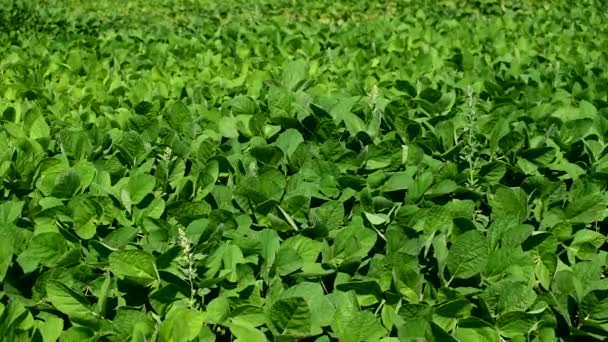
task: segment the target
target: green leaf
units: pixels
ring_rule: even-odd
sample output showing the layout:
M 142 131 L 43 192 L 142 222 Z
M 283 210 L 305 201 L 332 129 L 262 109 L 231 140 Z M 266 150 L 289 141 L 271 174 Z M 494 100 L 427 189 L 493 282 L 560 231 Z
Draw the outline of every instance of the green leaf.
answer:
M 283 151 L 279 147 L 273 146 L 257 146 L 251 149 L 251 155 L 261 162 L 267 164 L 272 165 L 276 165 L 283 157 Z
M 20 228 L 13 224 L 5 224 L 7 225 L 0 224 L 0 239 L 6 240 L 12 247 L 12 250 L 15 255 L 19 255 L 21 253 L 25 250 L 32 233 L 28 230 Z
M 352 220 L 350 225 L 338 231 L 335 238 L 333 249 L 334 258 L 333 262 L 339 265 L 343 263 L 358 262 L 365 257 L 366 257 L 377 241 L 377 234 L 374 230 L 364 227 L 361 216 L 357 216 Z
M 582 301 L 581 306 L 586 315 L 593 319 L 600 321 L 604 321 L 608 319 L 608 290 L 603 289 L 601 290 L 596 290 L 592 291 L 585 296 Z
M 255 100 L 247 96 L 239 95 L 230 100 L 230 105 L 234 114 L 247 114 L 252 115 L 256 113 L 257 107 Z
M 576 232 L 572 241 L 570 245 L 570 251 L 580 259 L 587 260 L 591 258 L 596 252 L 606 241 L 606 236 L 598 232 L 591 230 L 583 229 Z
M 357 341 L 378 341 L 387 334 L 386 330 L 378 319 L 370 311 L 358 311 L 355 303 L 348 299 L 349 295 L 343 292 L 336 292 L 334 305 L 336 306 L 336 315 L 334 320 L 330 326 L 340 341 L 354 342 Z
M 334 120 L 338 124 L 344 122 L 349 133 L 354 136 L 359 132 L 366 130 L 365 124 L 361 118 L 351 112 L 351 110 L 355 104 L 359 101 L 359 97 L 346 97 L 338 100 L 337 104 L 331 109 L 330 114 Z
M 113 252 L 109 255 L 109 262 L 112 273 L 119 277 L 123 277 L 129 280 L 144 286 L 151 286 L 158 280 L 154 257 L 150 254 L 144 251 L 138 250 L 125 250 Z
M 81 294 L 75 291 L 61 282 L 56 280 L 49 280 L 46 285 L 46 291 L 48 299 L 55 308 L 67 315 L 76 319 L 89 320 L 97 318 L 97 314 L 91 310 L 91 306 L 88 300 Z
M 345 214 L 344 207 L 343 203 L 339 201 L 329 201 L 324 203 L 319 207 L 312 210 L 313 216 L 317 223 L 322 225 L 327 228 L 328 231 L 332 231 L 340 228 L 343 223 Z
M 514 311 L 525 311 L 536 301 L 537 296 L 534 290 L 528 284 L 520 282 L 511 283 L 503 288 L 499 296 L 498 309 L 499 312 L 504 313 Z
M 11 301 L 6 305 L 0 305 L 0 331 L 3 331 L 2 337 L 3 341 L 26 340 L 27 336 L 21 336 L 23 331 L 29 330 L 33 324 L 31 315 L 29 311 L 20 301 Z
M 283 152 L 286 157 L 291 161 L 293 155 L 301 143 L 304 143 L 304 139 L 301 133 L 295 129 L 291 129 L 291 128 L 280 134 L 275 143 Z
M 127 337 L 132 336 L 135 331 L 139 331 L 145 335 L 149 336 L 153 334 L 155 329 L 154 322 L 147 317 L 146 313 L 137 310 L 127 309 L 121 309 L 117 311 L 112 323 L 113 328 L 120 336 Z
M 311 329 L 311 314 L 309 306 L 306 300 L 301 297 L 291 297 L 289 298 L 281 299 L 275 302 L 269 312 L 269 319 L 277 333 L 281 335 L 308 335 Z
M 134 239 L 139 231 L 137 228 L 129 227 L 121 227 L 114 230 L 104 238 L 104 243 L 108 244 L 111 247 L 116 248 L 120 248 L 125 246 Z
M 454 332 L 454 336 L 461 342 L 491 342 L 500 340 L 495 327 L 484 321 L 478 318 L 470 317 L 458 322 L 458 325 Z
M 55 197 L 62 198 L 71 198 L 76 192 L 80 186 L 80 179 L 79 174 L 72 170 L 67 170 L 57 175 L 53 188 L 51 195 Z
M 414 203 L 418 201 L 425 193 L 429 189 L 433 183 L 434 179 L 433 173 L 430 171 L 426 171 L 419 175 L 413 180 L 411 184 L 409 184 L 407 188 L 409 189 L 407 196 L 409 202 Z
M 236 191 L 237 196 L 242 196 L 236 200 L 242 202 L 242 208 L 249 208 L 250 203 L 256 206 L 271 200 L 278 202 L 281 198 L 284 190 L 286 181 L 283 175 L 279 172 L 273 169 L 265 172 L 257 177 L 245 177 L 239 184 L 239 186 Z
M 248 325 L 252 327 L 258 327 L 262 325 L 267 323 L 267 318 L 265 313 L 263 309 L 259 307 L 252 305 L 242 305 L 235 308 L 230 314 L 230 319 L 232 323 L 238 323 L 242 325 Z
M 179 101 L 172 104 L 166 111 L 165 116 L 169 124 L 175 129 L 182 132 L 186 132 L 191 126 L 191 115 L 190 111 L 186 105 L 183 102 Z
M 311 314 L 311 331 L 321 333 L 321 328 L 330 325 L 334 318 L 335 308 L 324 294 L 323 287 L 318 283 L 306 282 L 302 282 L 285 290 L 281 296 L 282 298 L 299 297 L 304 298 L 309 306 Z
M 21 215 L 25 202 L 19 201 L 4 201 L 0 206 L 0 224 L 4 224 L 6 225 L 14 223 Z
M 292 92 L 286 89 L 277 87 L 275 86 L 271 86 L 268 92 L 267 102 L 270 110 L 271 118 L 292 118 L 295 113 L 294 108 L 294 104 L 296 100 Z
M 218 124 L 219 126 L 219 131 L 221 135 L 227 138 L 238 138 L 239 134 L 237 127 L 237 119 L 231 116 L 225 116 L 220 119 Z
M 409 341 L 407 340 L 416 341 L 427 341 L 426 336 L 429 335 L 430 325 L 427 321 L 419 319 L 406 321 L 398 330 L 400 341 Z
M 489 234 L 491 238 L 494 246 L 496 242 L 500 241 L 502 246 L 509 247 L 514 247 L 521 246 L 524 241 L 532 234 L 534 227 L 530 225 L 513 223 L 512 220 L 505 217 L 494 221 L 491 225 Z
M 373 225 L 381 225 L 386 223 L 390 220 L 389 219 L 386 215 L 380 214 L 376 214 L 365 212 L 364 214 L 367 220 Z
M 73 326 L 64 332 L 61 337 L 61 342 L 71 342 L 92 341 L 96 333 L 90 328 L 77 326 Z
M 42 337 L 43 342 L 54 342 L 58 340 L 62 333 L 64 328 L 64 320 L 56 316 L 52 315 L 48 313 L 42 312 L 36 317 L 41 320 L 35 320 L 36 328 L 40 333 Z
M 288 247 L 282 246 L 284 247 L 280 248 L 276 256 L 276 260 L 275 265 L 277 269 L 278 274 L 283 276 L 294 272 L 298 270 L 303 267 L 304 263 L 301 256 L 297 252 L 295 249 Z
M 237 341 L 247 342 L 251 341 L 252 342 L 264 342 L 268 341 L 264 333 L 254 327 L 233 322 L 227 325 L 231 332 L 237 339 Z
M 442 341 L 451 342 L 456 340 L 447 333 L 439 326 L 435 323 L 419 319 L 406 321 L 398 330 L 400 341 L 416 341 L 421 340 Z
M 41 264 L 48 267 L 53 267 L 56 263 L 63 255 L 67 250 L 66 240 L 59 233 L 42 233 L 33 237 L 25 251 L 18 256 L 17 261 L 25 273 L 31 273 Z
M 100 292 L 98 294 L 98 301 L 95 306 L 95 312 L 101 315 L 101 316 L 105 316 L 107 308 L 108 300 L 113 283 L 112 280 L 113 280 L 109 273 L 105 273 L 105 278 L 100 288 Z
M 514 188 L 500 187 L 496 192 L 492 198 L 490 205 L 492 208 L 492 215 L 495 217 L 503 217 L 508 218 L 518 223 L 523 223 L 527 217 L 528 213 L 527 200 L 527 196 L 523 190 L 519 188 Z
M 45 120 L 43 116 L 39 116 L 33 123 L 30 129 L 30 134 L 29 134 L 31 139 L 36 139 L 50 137 L 50 128 Z
M 307 77 L 307 65 L 303 60 L 300 59 L 289 62 L 284 69 L 282 76 L 282 83 L 287 89 L 294 90 L 297 85 Z
M 3 282 L 7 272 L 9 268 L 12 264 L 13 251 L 13 247 L 10 240 L 2 239 L 0 238 L 0 283 Z
M 508 338 L 512 338 L 517 336 L 522 335 L 526 336 L 531 329 L 538 323 L 533 315 L 522 312 L 511 312 L 507 314 L 500 317 L 497 322 L 497 325 L 501 335 Z
M 380 299 L 382 296 L 382 289 L 379 284 L 375 281 L 352 281 L 350 282 L 343 283 L 336 286 L 337 289 L 346 292 L 350 290 L 354 290 L 357 294 L 362 295 L 371 295 Z
M 532 254 L 533 253 L 523 252 L 520 247 L 511 247 L 505 246 L 499 248 L 490 254 L 490 256 L 483 275 L 489 278 L 487 279 L 501 279 L 508 278 L 514 280 L 529 281 L 533 278 L 534 262 L 536 261 Z
M 154 190 L 156 184 L 156 180 L 154 176 L 143 174 L 137 174 L 130 177 L 127 185 L 126 190 L 127 190 L 132 204 L 135 205 L 139 204 L 144 198 Z
M 84 195 L 79 195 L 70 200 L 67 207 L 73 212 L 74 230 L 79 237 L 86 240 L 93 238 L 95 236 L 99 217 L 103 211 L 103 208 L 93 199 Z
M 413 180 L 412 176 L 407 172 L 398 172 L 391 175 L 386 181 L 383 186 L 383 191 L 387 192 L 403 190 L 407 190 L 410 185 L 413 184 Z
M 481 295 L 489 309 L 495 309 L 498 314 L 507 314 L 511 312 L 524 311 L 531 307 L 534 303 L 537 297 L 535 291 L 524 281 L 505 279 L 489 286 Z
M 207 304 L 206 309 L 207 315 L 206 322 L 216 324 L 223 324 L 228 317 L 230 312 L 230 304 L 227 298 L 222 296 L 213 299 Z
M 464 233 L 455 240 L 450 247 L 447 262 L 447 266 L 452 277 L 464 279 L 473 277 L 483 270 L 488 260 L 489 253 L 487 240 L 483 234 L 475 230 L 471 230 Z
M 197 337 L 204 326 L 205 313 L 200 311 L 179 307 L 173 309 L 167 314 L 165 319 L 160 326 L 159 336 L 159 340 L 170 342 L 188 342 L 193 340 Z

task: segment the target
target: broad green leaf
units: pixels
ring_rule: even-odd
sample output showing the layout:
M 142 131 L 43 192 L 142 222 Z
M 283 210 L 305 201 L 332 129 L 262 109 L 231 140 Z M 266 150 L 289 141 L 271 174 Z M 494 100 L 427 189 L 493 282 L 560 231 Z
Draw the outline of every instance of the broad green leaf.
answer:
M 25 202 L 19 201 L 5 201 L 0 204 L 0 224 L 10 224 L 15 222 L 21 215 Z
M 433 174 L 430 170 L 418 175 L 415 179 L 414 178 L 411 182 L 407 187 L 408 191 L 407 197 L 409 202 L 414 203 L 418 201 L 425 193 L 431 186 L 434 180 Z
M 383 186 L 383 190 L 387 192 L 405 190 L 413 183 L 412 175 L 407 172 L 398 172 L 390 176 L 386 181 Z
M 535 274 L 537 278 L 540 283 L 545 289 L 549 289 L 558 264 L 557 256 L 553 253 L 543 253 L 537 256 L 534 256 L 535 264 Z
M 170 342 L 188 342 L 193 340 L 197 337 L 204 326 L 205 313 L 200 311 L 179 307 L 170 310 L 165 319 L 160 326 L 159 337 L 160 340 Z
M 419 341 L 426 340 L 432 336 L 430 323 L 428 321 L 421 319 L 413 319 L 407 321 L 398 328 L 398 332 L 400 341 Z
M 139 331 L 145 335 L 151 336 L 154 331 L 155 327 L 153 322 L 144 312 L 136 310 L 126 309 L 117 310 L 116 315 L 112 321 L 112 325 L 115 331 L 120 335 L 126 337 L 133 335 L 134 331 Z
M 459 321 L 456 329 L 454 335 L 460 342 L 487 342 L 498 341 L 499 337 L 495 327 L 484 321 L 478 318 L 472 317 Z
M 297 85 L 307 77 L 307 68 L 306 64 L 303 60 L 300 59 L 289 62 L 283 71 L 282 78 L 282 83 L 287 89 L 294 90 Z
M 377 239 L 377 234 L 374 230 L 364 227 L 361 216 L 356 216 L 348 227 L 345 227 L 338 231 L 336 235 L 333 247 L 333 262 L 339 265 L 339 264 L 352 262 L 358 262 L 366 256 L 376 243 Z
M 230 116 L 225 116 L 220 119 L 219 124 L 219 131 L 222 135 L 223 136 L 227 138 L 236 138 L 240 135 L 237 129 L 237 121 L 234 117 Z
M 55 308 L 67 315 L 76 319 L 90 320 L 96 318 L 97 314 L 91 310 L 91 306 L 88 300 L 81 294 L 75 291 L 61 282 L 56 280 L 49 280 L 46 285 L 46 291 L 48 299 Z
M 302 282 L 285 290 L 281 296 L 283 298 L 300 297 L 305 299 L 310 309 L 311 315 L 311 328 L 313 332 L 316 330 L 321 331 L 320 327 L 327 326 L 331 324 L 335 312 L 335 308 L 325 296 L 321 285 L 317 283 L 306 282 Z
M 504 313 L 514 311 L 525 311 L 534 303 L 537 297 L 535 292 L 527 283 L 517 282 L 504 287 L 499 295 L 500 297 L 498 303 L 498 312 Z
M 344 220 L 344 205 L 339 201 L 329 201 L 324 203 L 319 207 L 312 210 L 314 217 L 318 222 L 320 224 L 327 228 L 329 232 L 330 231 L 338 229 L 342 224 Z
M 533 289 L 526 283 L 522 281 L 505 279 L 489 286 L 481 295 L 481 297 L 490 309 L 495 309 L 498 314 L 507 314 L 511 312 L 527 310 L 535 301 L 537 296 Z
M 345 125 L 350 134 L 354 136 L 359 132 L 366 130 L 365 124 L 361 118 L 351 112 L 352 107 L 359 101 L 359 98 L 355 97 L 346 98 L 340 99 L 338 103 L 331 109 L 330 114 L 334 120 L 338 124 L 344 122 Z
M 291 128 L 280 134 L 275 143 L 283 152 L 286 157 L 291 161 L 292 156 L 295 152 L 300 144 L 304 143 L 304 139 L 302 135 L 299 131 Z
M 295 95 L 287 89 L 272 86 L 269 90 L 267 100 L 270 111 L 270 116 L 273 118 L 292 118 L 294 114 Z
M 236 323 L 253 327 L 258 327 L 262 325 L 267 323 L 267 319 L 266 314 L 262 308 L 252 305 L 241 305 L 232 310 L 230 314 L 230 320 L 232 323 Z
M 260 162 L 271 165 L 275 165 L 283 158 L 284 154 L 282 150 L 278 147 L 274 146 L 256 146 L 250 150 L 252 156 L 256 158 Z
M 43 342 L 55 342 L 61 335 L 64 328 L 64 321 L 62 318 L 43 312 L 36 317 L 39 318 L 35 321 L 36 325 L 36 329 L 40 332 Z
M 61 335 L 60 340 L 62 342 L 71 342 L 90 341 L 95 337 L 95 331 L 87 327 L 73 326 L 67 330 Z
M 263 342 L 268 341 L 264 333 L 254 327 L 233 322 L 228 325 L 231 333 L 237 338 L 237 341 L 247 342 L 251 341 L 252 342 Z
M 291 297 L 289 298 L 281 299 L 275 302 L 269 312 L 269 319 L 277 333 L 281 335 L 306 335 L 310 333 L 311 327 L 311 313 L 310 308 L 306 300 L 301 297 Z
M 39 116 L 34 122 L 31 127 L 30 130 L 29 136 L 33 139 L 37 139 L 41 138 L 50 137 L 50 128 L 47 123 L 43 116 Z
M 534 262 L 536 261 L 532 253 L 524 252 L 518 247 L 511 247 L 505 246 L 497 249 L 489 255 L 489 259 L 484 270 L 484 275 L 490 279 L 503 279 L 507 278 L 513 280 L 528 282 L 532 280 L 534 275 Z
M 606 237 L 602 234 L 598 232 L 591 230 L 587 229 L 583 229 L 576 232 L 572 241 L 570 245 L 570 249 L 574 255 L 581 259 L 586 260 L 590 259 L 596 252 L 606 241 Z M 574 260 L 573 256 L 570 260 Z
M 591 318 L 595 320 L 604 321 L 608 318 L 608 289 L 601 290 L 596 290 L 592 291 L 586 295 L 583 299 L 581 306 L 585 314 Z
M 500 317 L 497 322 L 498 329 L 501 335 L 508 338 L 512 338 L 521 335 L 527 335 L 530 330 L 538 323 L 536 319 L 533 315 L 522 312 L 511 312 L 507 314 Z
M 117 276 L 122 277 L 139 284 L 146 286 L 153 285 L 157 280 L 157 272 L 154 257 L 150 254 L 144 251 L 138 250 L 125 250 L 121 251 L 112 252 L 109 257 L 109 261 L 111 272 Z
M 31 314 L 21 301 L 11 301 L 6 305 L 0 305 L 0 329 L 3 333 L 2 337 L 3 341 L 24 340 L 22 337 L 28 338 L 19 332 L 27 331 L 32 328 L 34 324 Z
M 487 263 L 489 254 L 487 240 L 483 234 L 475 230 L 471 230 L 464 233 L 457 238 L 452 244 L 449 250 L 447 261 L 447 266 L 450 273 L 453 278 L 459 278 L 464 279 L 472 277 L 481 272 Z
M 334 303 L 336 307 L 336 315 L 334 320 L 331 325 L 332 330 L 337 336 L 340 341 L 346 341 L 350 342 L 359 341 L 378 341 L 388 333 L 377 318 L 370 311 L 359 311 L 354 302 L 349 299 L 349 295 L 343 292 L 335 292 Z
M 79 188 L 81 184 L 80 178 L 77 172 L 70 170 L 66 170 L 56 176 L 55 181 L 51 195 L 55 197 L 62 198 L 71 198 L 76 192 Z
M 235 97 L 229 102 L 231 107 L 234 114 L 247 114 L 251 115 L 255 114 L 256 110 L 256 101 L 251 98 L 247 96 L 240 95 Z
M 7 271 L 12 264 L 13 250 L 12 246 L 11 241 L 4 239 L 0 239 L 0 282 L 3 282 Z
M 62 256 L 67 250 L 67 246 L 65 238 L 57 233 L 43 233 L 33 237 L 25 251 L 18 256 L 17 261 L 25 273 L 31 273 L 41 264 L 48 267 L 52 267 Z
M 389 219 L 386 215 L 380 214 L 376 214 L 365 212 L 364 214 L 367 220 L 373 225 L 381 225 L 386 223 L 390 220 Z
M 228 318 L 230 311 L 230 304 L 227 298 L 223 296 L 212 299 L 207 305 L 206 308 L 207 317 L 206 315 L 206 322 L 216 324 L 221 324 Z
M 72 170 L 78 175 L 80 182 L 80 191 L 85 190 L 91 185 L 95 178 L 97 171 L 93 163 L 86 161 L 82 160 L 72 166 Z
M 129 195 L 130 200 L 133 205 L 139 204 L 147 195 L 153 191 L 155 187 L 156 181 L 155 177 L 150 175 L 140 174 L 135 175 L 130 177 L 127 185 L 126 189 Z
M 191 115 L 190 111 L 186 105 L 182 101 L 178 101 L 169 106 L 165 114 L 166 119 L 173 128 L 177 130 L 185 133 L 191 126 Z
M 94 199 L 90 197 L 86 197 L 85 195 L 78 195 L 68 202 L 68 208 L 73 212 L 74 230 L 79 237 L 86 240 L 93 238 L 96 233 L 98 221 L 103 209 L 99 203 Z
M 512 188 L 500 187 L 494 195 L 490 203 L 492 210 L 492 215 L 495 217 L 503 217 L 508 218 L 518 223 L 523 223 L 528 214 L 527 203 L 527 197 L 521 188 Z

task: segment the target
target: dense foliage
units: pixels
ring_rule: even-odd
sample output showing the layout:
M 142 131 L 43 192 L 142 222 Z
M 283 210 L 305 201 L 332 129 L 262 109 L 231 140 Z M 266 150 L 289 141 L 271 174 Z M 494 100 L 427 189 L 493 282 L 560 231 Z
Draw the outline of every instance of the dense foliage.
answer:
M 608 15 L 601 1 L 461 1 L 148 0 L 5 0 L 0 11 L 0 341 L 293 341 L 584 341 L 608 339 L 607 227 L 608 223 Z

